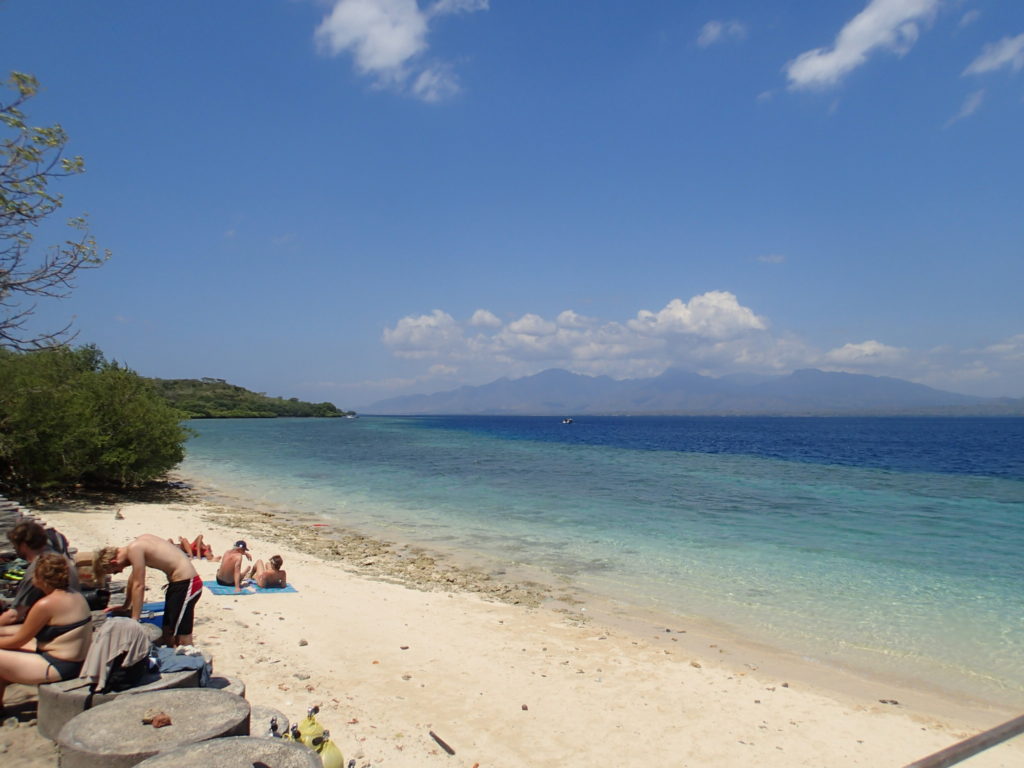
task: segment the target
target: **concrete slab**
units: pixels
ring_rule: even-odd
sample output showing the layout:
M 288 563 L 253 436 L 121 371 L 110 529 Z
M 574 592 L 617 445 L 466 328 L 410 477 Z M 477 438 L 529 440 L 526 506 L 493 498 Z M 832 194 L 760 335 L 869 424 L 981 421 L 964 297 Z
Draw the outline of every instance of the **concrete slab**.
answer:
M 253 705 L 251 709 L 250 724 L 250 737 L 272 738 L 270 731 L 271 720 L 276 718 L 278 727 L 277 733 L 283 734 L 289 731 L 290 723 L 286 715 L 282 712 L 271 707 L 260 705 Z
M 279 739 L 264 739 L 249 737 L 233 737 L 206 741 L 155 755 L 138 764 L 139 768 L 180 768 L 184 766 L 206 766 L 213 765 L 219 768 L 251 768 L 255 765 L 263 765 L 269 768 L 321 768 L 320 758 L 314 751 L 300 744 Z
M 245 698 L 246 692 L 246 688 L 244 682 L 237 678 L 232 678 L 221 676 L 212 676 L 205 687 L 217 690 L 223 690 L 229 693 Z
M 113 701 L 81 713 L 64 725 L 57 737 L 61 768 L 129 768 L 156 754 L 192 744 L 222 737 L 247 735 L 250 727 L 250 706 L 242 697 L 220 691 L 197 688 L 162 691 L 122 696 Z M 165 713 L 171 718 L 171 725 L 160 728 L 141 722 L 145 713 L 153 710 Z
M 52 740 L 56 739 L 62 727 L 74 717 L 90 708 L 113 701 L 119 697 L 126 695 L 181 688 L 194 688 L 198 686 L 198 670 L 188 670 L 179 672 L 146 674 L 142 679 L 140 685 L 122 692 L 113 692 L 89 696 L 89 683 L 87 679 L 79 678 L 38 686 L 38 728 L 41 735 Z

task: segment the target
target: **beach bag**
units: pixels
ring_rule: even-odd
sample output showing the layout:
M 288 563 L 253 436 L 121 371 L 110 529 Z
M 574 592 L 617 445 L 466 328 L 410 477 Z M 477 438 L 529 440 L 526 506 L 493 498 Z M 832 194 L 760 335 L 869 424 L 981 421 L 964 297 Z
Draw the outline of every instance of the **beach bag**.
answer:
M 110 597 L 110 591 L 106 589 L 82 589 L 82 595 L 86 600 L 91 611 L 99 611 L 108 608 Z
M 123 691 L 137 686 L 144 675 L 148 670 L 149 661 L 148 657 L 126 667 L 122 665 L 127 652 L 117 656 L 111 663 L 104 688 L 100 693 L 115 692 Z

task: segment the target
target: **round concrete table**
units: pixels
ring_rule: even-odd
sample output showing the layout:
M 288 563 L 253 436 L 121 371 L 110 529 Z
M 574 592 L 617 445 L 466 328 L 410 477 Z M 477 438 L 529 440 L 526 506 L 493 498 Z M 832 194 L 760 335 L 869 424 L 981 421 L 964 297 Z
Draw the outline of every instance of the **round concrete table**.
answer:
M 254 765 L 264 765 L 268 768 L 321 768 L 321 761 L 317 753 L 301 744 L 280 739 L 269 739 L 250 737 L 234 737 L 210 740 L 160 753 L 137 764 L 141 768 L 181 768 L 185 766 L 215 766 L 219 768 L 250 768 Z
M 127 695 L 75 716 L 60 729 L 57 740 L 61 768 L 128 768 L 157 753 L 219 737 L 248 735 L 250 726 L 250 706 L 244 698 L 222 691 L 196 688 Z M 141 722 L 144 714 L 150 710 L 166 713 L 171 719 L 171 725 L 159 729 Z

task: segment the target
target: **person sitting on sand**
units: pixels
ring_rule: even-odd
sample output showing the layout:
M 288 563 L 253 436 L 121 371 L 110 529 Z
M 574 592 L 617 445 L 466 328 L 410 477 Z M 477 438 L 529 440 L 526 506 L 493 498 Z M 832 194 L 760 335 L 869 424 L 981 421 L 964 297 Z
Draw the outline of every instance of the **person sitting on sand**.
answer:
M 31 607 L 24 621 L 14 633 L 0 637 L 0 711 L 3 705 L 3 695 L 8 684 L 14 683 L 29 685 L 66 680 L 78 677 L 90 644 L 92 633 L 90 608 L 81 593 L 68 590 L 71 569 L 66 558 L 56 553 L 46 553 L 37 558 L 33 576 L 34 585 L 44 594 Z
M 257 560 L 253 567 L 252 577 L 258 586 L 262 588 L 283 588 L 287 586 L 286 573 L 282 568 L 283 560 L 280 555 L 274 555 L 269 560 L 269 567 L 261 560 Z
M 94 572 L 99 579 L 102 574 L 119 573 L 131 565 L 124 605 L 108 610 L 115 615 L 129 615 L 136 620 L 140 619 L 144 598 L 146 568 L 151 567 L 163 572 L 168 579 L 163 620 L 163 643 L 170 646 L 191 645 L 195 603 L 199 599 L 203 585 L 189 558 L 172 542 L 151 534 L 142 534 L 124 547 L 105 547 L 97 552 L 94 562 Z
M 0 626 L 16 624 L 23 622 L 33 604 L 43 597 L 43 592 L 34 586 L 32 577 L 39 557 L 44 554 L 55 552 L 45 529 L 38 523 L 31 521 L 22 521 L 7 532 L 7 537 L 18 556 L 26 560 L 29 564 L 15 594 L 11 608 L 0 615 Z M 69 590 L 80 592 L 80 583 L 77 570 L 69 559 Z
M 179 537 L 177 546 L 187 555 L 194 559 L 204 559 L 212 562 L 216 562 L 220 561 L 220 557 L 215 557 L 211 546 L 205 543 L 202 534 L 199 534 L 191 543 L 186 537 Z
M 240 592 L 242 583 L 249 574 L 252 567 L 242 568 L 242 556 L 247 557 L 251 561 L 252 557 L 247 548 L 245 540 L 240 540 L 235 543 L 234 548 L 225 553 L 222 557 L 221 563 L 216 574 L 216 582 L 222 586 L 235 586 L 235 592 Z

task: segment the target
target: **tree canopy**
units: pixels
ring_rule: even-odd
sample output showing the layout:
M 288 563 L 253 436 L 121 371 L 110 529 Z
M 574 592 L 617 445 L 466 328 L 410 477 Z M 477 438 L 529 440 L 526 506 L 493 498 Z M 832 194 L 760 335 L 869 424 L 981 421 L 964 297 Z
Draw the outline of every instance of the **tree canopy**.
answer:
M 51 181 L 85 172 L 84 160 L 79 156 L 67 157 L 64 153 L 68 138 L 60 124 L 42 127 L 29 127 L 21 107 L 38 93 L 39 84 L 34 76 L 13 71 L 3 85 L 14 92 L 13 99 L 0 101 L 0 127 L 4 132 L 0 145 L 0 348 L 34 349 L 70 340 L 70 323 L 54 331 L 30 332 L 28 322 L 35 310 L 34 300 L 41 297 L 66 298 L 78 270 L 98 266 L 110 255 L 108 251 L 100 252 L 89 230 L 86 216 L 73 217 L 67 222 L 71 232 L 68 239 L 35 255 L 33 231 L 63 206 L 63 196 L 50 190 Z
M 151 383 L 116 362 L 109 362 L 94 345 L 74 349 L 58 346 L 40 350 L 24 352 L 0 349 L 0 490 L 21 495 L 40 495 L 79 486 L 102 487 L 131 487 L 159 477 L 182 461 L 188 431 L 180 424 L 184 416 L 156 393 Z

